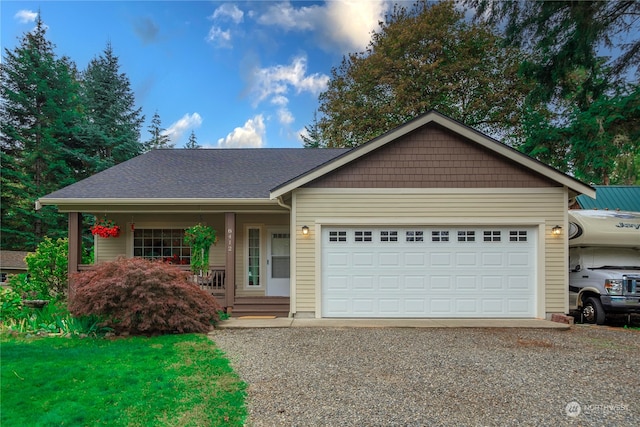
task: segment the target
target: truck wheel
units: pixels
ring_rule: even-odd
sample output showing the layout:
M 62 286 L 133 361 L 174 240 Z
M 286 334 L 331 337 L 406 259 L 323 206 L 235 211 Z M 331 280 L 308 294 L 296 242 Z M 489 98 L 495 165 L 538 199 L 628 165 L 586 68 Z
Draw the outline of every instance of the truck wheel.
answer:
M 600 325 L 604 324 L 605 318 L 605 313 L 601 303 L 599 299 L 594 297 L 588 297 L 585 302 L 582 309 L 582 317 L 585 323 L 595 324 Z

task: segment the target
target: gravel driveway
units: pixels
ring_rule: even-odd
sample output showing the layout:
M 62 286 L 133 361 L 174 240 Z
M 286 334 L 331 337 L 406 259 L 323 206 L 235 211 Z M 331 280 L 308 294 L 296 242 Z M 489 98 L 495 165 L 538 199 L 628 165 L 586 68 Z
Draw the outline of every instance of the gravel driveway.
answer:
M 227 355 L 248 386 L 249 426 L 256 426 L 515 426 L 640 426 L 640 331 L 577 325 L 568 331 L 523 329 L 332 329 L 328 328 L 242 329 L 215 330 L 210 336 Z

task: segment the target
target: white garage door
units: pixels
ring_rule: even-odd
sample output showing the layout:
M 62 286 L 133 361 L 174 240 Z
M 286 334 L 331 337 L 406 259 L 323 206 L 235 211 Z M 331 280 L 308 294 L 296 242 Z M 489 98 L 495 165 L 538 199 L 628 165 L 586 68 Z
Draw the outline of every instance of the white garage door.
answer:
M 325 226 L 322 230 L 322 317 L 412 317 L 449 318 L 453 317 L 522 318 L 535 317 L 536 297 L 536 227 L 474 227 L 376 227 L 362 228 Z

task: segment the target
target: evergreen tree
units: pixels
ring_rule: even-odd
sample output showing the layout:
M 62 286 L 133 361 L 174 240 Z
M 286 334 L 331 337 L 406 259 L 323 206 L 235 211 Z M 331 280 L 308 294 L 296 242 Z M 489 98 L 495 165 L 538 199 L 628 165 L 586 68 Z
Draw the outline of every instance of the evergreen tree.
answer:
M 35 29 L 23 36 L 18 47 L 12 50 L 5 49 L 3 62 L 0 69 L 2 81 L 0 114 L 1 118 L 2 176 L 1 242 L 3 249 L 32 250 L 45 235 L 55 238 L 66 235 L 66 216 L 57 213 L 54 207 L 46 207 L 38 211 L 34 210 L 37 198 L 76 181 L 82 153 L 78 152 L 80 145 L 77 135 L 80 108 L 75 67 L 68 58 L 56 58 L 53 44 L 46 39 L 46 27 L 39 15 Z
M 317 117 L 317 111 L 314 111 L 312 124 L 305 126 L 306 134 L 302 134 L 300 135 L 303 142 L 305 148 L 319 148 L 325 145 L 322 141 L 322 136 L 320 126 Z
M 523 121 L 526 137 L 518 149 L 592 184 L 637 184 L 640 176 L 640 87 L 636 78 L 640 61 L 640 30 L 637 17 L 640 12 L 640 1 L 528 1 L 522 0 L 499 2 L 491 0 L 465 0 L 476 8 L 476 19 L 504 27 L 506 45 L 526 49 L 527 55 L 521 66 L 521 72 L 536 82 L 535 89 L 527 96 L 526 105 L 547 104 L 546 114 L 528 113 Z M 600 54 L 602 46 L 621 52 L 612 58 Z
M 162 128 L 161 124 L 161 120 L 157 109 L 153 116 L 150 124 L 148 130 L 151 135 L 151 139 L 144 144 L 145 150 L 159 149 L 164 148 L 173 148 L 174 144 L 170 144 L 170 139 L 168 135 L 164 134 L 165 129 Z
M 202 147 L 197 143 L 197 141 L 196 136 L 194 131 L 192 131 L 189 137 L 189 139 L 186 145 L 185 146 L 186 149 L 198 149 Z
M 91 60 L 82 77 L 83 95 L 83 103 L 85 107 L 85 119 L 82 131 L 82 136 L 87 152 L 86 161 L 90 163 L 94 171 L 99 171 L 134 157 L 142 152 L 143 146 L 140 142 L 140 128 L 144 120 L 140 108 L 135 109 L 135 98 L 130 86 L 129 78 L 125 74 L 120 72 L 119 59 L 114 54 L 111 44 L 108 43 L 102 55 Z

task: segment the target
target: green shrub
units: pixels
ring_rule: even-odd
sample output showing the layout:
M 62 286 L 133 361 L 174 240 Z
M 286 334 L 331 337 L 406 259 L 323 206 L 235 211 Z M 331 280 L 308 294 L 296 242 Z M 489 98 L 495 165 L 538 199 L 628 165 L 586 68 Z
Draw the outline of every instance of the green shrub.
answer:
M 24 300 L 47 300 L 51 299 L 50 291 L 46 282 L 31 280 L 28 274 L 23 273 L 23 274 L 10 275 L 7 281 L 7 285 Z
M 64 298 L 68 283 L 68 239 L 58 239 L 55 241 L 45 236 L 43 241 L 39 244 L 34 253 L 28 254 L 25 258 L 29 274 L 29 281 L 33 291 L 35 291 L 35 295 L 28 295 L 27 299 L 60 299 Z
M 9 288 L 4 288 L 0 288 L 0 320 L 6 321 L 5 320 L 18 318 L 22 310 L 22 299 L 21 295 L 12 288 L 8 287 Z
M 105 319 L 103 325 L 113 328 L 116 332 L 137 335 L 147 335 L 167 333 L 207 332 L 213 323 L 219 320 L 218 312 L 221 308 L 213 296 L 202 290 L 188 279 L 188 274 L 173 265 L 136 258 L 126 259 L 122 258 L 116 261 L 102 263 L 89 270 L 73 275 L 74 293 L 69 305 L 70 312 L 76 316 L 87 315 L 96 315 Z
M 19 310 L 13 314 L 15 315 L 4 318 L 2 328 L 4 332 L 27 334 L 93 335 L 102 334 L 110 330 L 100 326 L 101 319 L 96 316 L 91 316 L 73 317 L 69 312 L 62 301 L 48 303 L 43 308 L 35 308 L 22 304 Z

